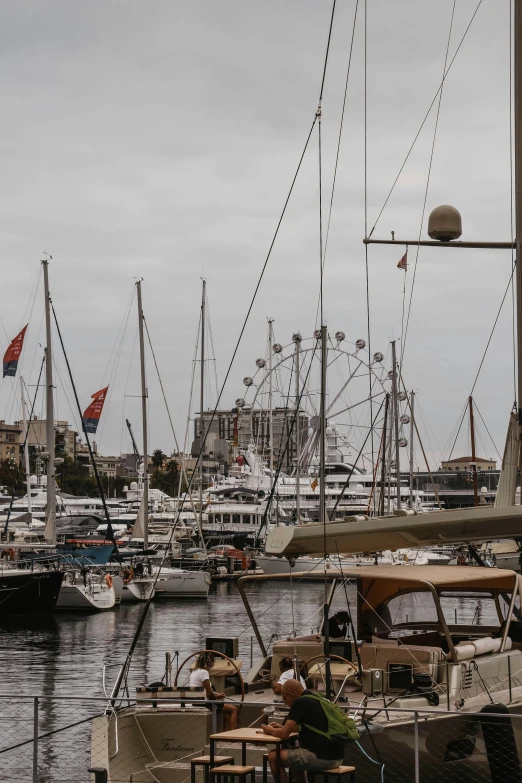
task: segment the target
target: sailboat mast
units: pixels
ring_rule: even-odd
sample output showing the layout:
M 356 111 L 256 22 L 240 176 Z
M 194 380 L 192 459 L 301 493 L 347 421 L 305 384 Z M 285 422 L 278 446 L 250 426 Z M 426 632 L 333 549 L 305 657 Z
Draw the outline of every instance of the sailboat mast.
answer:
M 200 445 L 200 456 L 199 471 L 200 475 L 199 488 L 199 509 L 200 531 L 203 529 L 203 486 L 204 468 L 203 463 L 204 459 L 205 447 L 204 401 L 205 363 L 205 320 L 206 298 L 206 281 L 202 280 L 202 287 L 201 316 L 201 342 L 200 365 L 200 431 L 199 435 Z
M 144 329 L 143 327 L 144 319 L 142 303 L 141 282 L 139 279 L 136 284 L 137 286 L 137 295 L 139 326 L 140 360 L 141 375 L 143 440 L 143 506 L 144 513 L 143 524 L 143 546 L 145 551 L 148 547 L 148 519 L 149 493 L 148 460 L 148 433 L 147 410 L 147 394 L 145 366 Z
M 471 449 L 472 453 L 471 458 L 471 467 L 473 479 L 474 499 L 474 505 L 475 507 L 479 505 L 478 490 L 477 477 L 476 456 L 475 433 L 474 422 L 473 399 L 471 395 L 468 400 L 469 404 L 470 430 L 471 442 Z
M 398 511 L 401 507 L 400 482 L 401 481 L 400 464 L 399 428 L 398 405 L 398 391 L 397 372 L 396 345 L 395 341 L 392 341 L 392 357 L 393 369 L 392 386 L 393 408 L 394 433 L 395 447 L 396 477 L 396 507 Z
M 268 339 L 269 343 L 269 465 L 271 480 L 273 479 L 273 404 L 273 390 L 272 367 L 273 337 L 273 319 L 268 319 L 269 333 Z
M 409 406 L 410 410 L 410 441 L 409 478 L 410 482 L 409 497 L 409 508 L 413 509 L 414 504 L 413 499 L 414 471 L 414 407 L 415 393 L 411 390 L 410 397 L 410 402 Z
M 515 222 L 516 244 L 516 290 L 517 312 L 517 358 L 518 374 L 517 383 L 518 405 L 518 418 L 519 430 L 522 435 L 522 267 L 522 119 L 521 115 L 522 109 L 522 0 L 515 0 L 514 5 L 514 138 L 515 182 Z M 519 465 L 522 464 L 522 454 L 519 458 Z M 522 449 L 522 437 L 520 441 Z
M 24 382 L 23 377 L 20 377 L 20 389 L 21 397 L 22 417 L 24 437 L 24 458 L 26 479 L 27 495 L 27 509 L 30 514 L 32 511 L 31 493 L 30 480 L 30 467 L 28 442 L 29 440 L 28 435 L 28 421 L 25 397 L 24 392 Z
M 296 441 L 296 523 L 300 524 L 300 461 L 301 455 L 300 432 L 300 422 L 299 418 L 300 414 L 299 408 L 300 398 L 300 350 L 301 336 L 298 332 L 294 337 L 296 349 L 295 358 L 296 364 L 295 371 L 296 379 L 295 383 L 296 399 L 296 419 L 295 423 Z
M 324 525 L 327 520 L 326 510 L 325 473 L 326 451 L 326 395 L 327 373 L 327 327 L 323 325 L 320 332 L 321 338 L 321 378 L 320 401 L 320 454 L 319 477 L 319 483 L 320 493 L 319 497 L 320 503 L 320 515 L 319 519 L 320 523 Z
M 46 346 L 45 354 L 46 358 L 46 446 L 48 455 L 47 464 L 47 494 L 45 540 L 52 545 L 56 545 L 56 497 L 55 474 L 55 448 L 53 368 L 52 351 L 50 301 L 48 271 L 48 260 L 42 260 L 43 270 L 45 306 Z
M 387 458 L 387 439 L 388 419 L 390 398 L 390 394 L 386 392 L 382 442 L 382 454 L 381 477 L 381 486 L 380 491 L 378 515 L 384 516 L 385 510 L 386 473 L 389 462 Z

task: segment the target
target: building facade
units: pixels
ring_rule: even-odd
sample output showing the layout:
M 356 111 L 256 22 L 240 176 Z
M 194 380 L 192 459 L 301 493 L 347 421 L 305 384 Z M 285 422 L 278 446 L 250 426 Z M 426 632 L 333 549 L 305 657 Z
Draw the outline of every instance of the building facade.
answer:
M 0 460 L 11 460 L 18 464 L 20 456 L 20 437 L 22 433 L 22 427 L 19 421 L 12 424 L 7 424 L 2 419 L 0 422 Z
M 461 457 L 446 461 L 441 461 L 441 471 L 471 471 L 473 463 L 472 456 Z M 487 459 L 476 457 L 475 462 L 477 472 L 492 471 L 496 470 L 496 461 L 491 459 Z
M 55 421 L 55 433 L 56 455 L 67 457 L 74 460 L 76 456 L 76 449 L 77 433 L 70 428 L 67 421 Z M 28 446 L 34 451 L 38 450 L 43 451 L 47 450 L 46 435 L 46 429 L 47 423 L 45 419 L 40 419 L 35 415 L 29 423 Z M 25 440 L 25 432 L 21 439 Z
M 254 444 L 262 458 L 268 461 L 270 457 L 270 416 L 267 410 L 242 408 L 239 416 L 235 411 L 223 410 L 203 412 L 203 420 L 205 433 L 213 416 L 205 451 L 208 456 L 217 457 L 212 446 L 216 440 L 227 442 L 229 453 L 229 465 L 234 457 L 234 436 L 237 431 L 237 446 L 246 449 L 250 444 Z M 296 426 L 294 422 L 295 412 L 293 408 L 273 408 L 272 415 L 273 462 L 275 468 L 281 463 L 283 471 L 290 473 L 295 464 L 297 453 Z M 299 435 L 302 449 L 307 440 L 309 423 L 307 413 L 299 412 Z M 198 441 L 201 428 L 199 411 L 194 418 L 194 439 Z

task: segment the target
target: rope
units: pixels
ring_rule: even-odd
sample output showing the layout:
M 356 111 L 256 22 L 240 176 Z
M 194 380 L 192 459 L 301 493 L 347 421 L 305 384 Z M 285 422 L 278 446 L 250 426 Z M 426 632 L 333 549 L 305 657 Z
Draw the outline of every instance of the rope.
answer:
M 318 153 L 319 175 L 319 250 L 320 272 L 320 308 L 321 326 L 324 322 L 323 315 L 323 273 L 324 269 L 323 260 L 322 210 L 322 158 L 321 125 L 322 103 L 326 74 L 330 48 L 332 33 L 336 4 L 336 0 L 333 0 L 327 43 L 322 76 L 318 106 L 315 116 L 318 122 Z
M 359 0 L 356 0 L 356 4 L 353 23 L 348 62 L 345 83 L 340 124 L 339 129 L 336 154 L 333 179 L 330 200 L 328 219 L 324 246 L 323 259 L 323 271 L 326 261 L 326 257 L 328 245 L 331 221 L 337 177 L 338 166 L 340 155 L 340 150 L 344 121 L 348 86 L 350 73 L 356 23 L 359 3 Z M 319 301 L 318 303 L 315 323 L 317 329 L 317 317 L 319 309 Z
M 189 399 L 189 403 L 186 422 L 183 446 L 183 454 L 187 454 L 188 435 L 190 423 L 190 415 L 192 408 L 192 403 L 195 379 L 196 365 L 201 325 L 201 312 L 200 312 L 193 357 L 192 364 L 192 372 Z M 180 476 L 178 490 L 178 495 L 181 495 L 181 487 L 182 475 L 180 471 Z
M 442 83 L 440 89 L 432 142 L 429 164 L 419 230 L 418 242 L 421 241 L 422 232 L 424 224 L 425 214 L 431 174 L 440 113 L 449 50 L 451 39 L 456 4 L 456 0 L 453 0 L 451 17 L 444 62 Z M 416 250 L 412 282 L 410 293 L 406 325 L 404 333 L 401 333 L 401 346 L 400 367 L 403 367 L 403 362 L 410 318 L 413 295 L 416 278 L 417 267 L 420 249 L 420 245 L 418 243 Z
M 463 421 L 467 411 L 467 406 L 465 406 L 459 426 L 450 452 L 449 451 L 448 461 L 451 460 L 451 457 L 462 426 Z
M 441 90 L 444 82 L 447 77 L 456 58 L 473 22 L 483 0 L 479 0 L 476 8 L 470 20 L 456 50 L 444 75 L 442 81 L 437 90 L 417 132 L 405 158 L 380 210 L 368 238 L 371 238 L 386 206 L 398 181 L 423 128 Z
M 143 321 L 145 328 L 151 352 L 162 394 L 166 408 L 176 448 L 180 456 L 181 472 L 189 488 L 190 485 L 187 477 L 184 459 L 184 455 L 181 454 L 170 411 L 159 370 L 151 340 L 150 335 L 145 317 L 143 317 Z M 195 518 L 199 520 L 199 516 L 196 511 L 192 494 L 190 494 L 190 500 Z M 202 530 L 199 530 L 203 548 L 206 552 L 206 547 L 203 537 Z M 179 512 L 176 521 L 176 525 L 179 520 Z
M 484 420 L 475 400 L 474 399 L 474 403 L 475 409 L 479 415 L 481 421 L 484 426 L 489 437 L 498 455 L 500 460 L 502 461 L 502 457 L 498 449 Z
M 475 378 L 469 396 L 472 396 L 474 390 L 485 359 L 498 321 L 508 292 L 513 278 L 516 266 L 516 260 L 512 267 L 511 275 L 506 288 L 490 334 Z
M 513 43 L 512 38 L 512 20 L 513 16 L 512 5 L 512 0 L 509 1 L 509 60 L 508 64 L 509 76 L 509 155 L 510 177 L 510 236 L 512 248 L 511 249 L 511 264 L 513 270 L 515 263 L 515 254 L 513 245 L 514 237 L 514 223 L 513 219 L 514 209 L 513 154 L 513 120 L 512 116 L 513 106 L 512 98 L 513 94 L 512 47 Z M 517 367 L 516 332 L 516 313 L 514 280 L 512 273 L 511 278 L 512 318 L 512 340 L 513 362 L 513 370 L 514 408 L 517 409 L 517 384 L 516 371 Z
M 368 69 L 367 52 L 368 47 L 367 20 L 367 0 L 364 3 L 364 229 L 366 238 L 368 231 L 368 179 L 367 175 L 368 163 L 368 139 L 367 134 L 368 122 L 367 99 L 367 73 Z M 370 300 L 368 245 L 365 245 L 365 266 L 366 300 L 367 332 L 368 338 L 368 352 L 371 361 L 371 332 L 370 323 L 371 319 Z M 375 461 L 374 448 L 374 440 L 373 427 L 374 423 L 373 414 L 372 389 L 372 376 L 369 372 L 370 423 L 371 441 L 371 461 L 373 466 Z

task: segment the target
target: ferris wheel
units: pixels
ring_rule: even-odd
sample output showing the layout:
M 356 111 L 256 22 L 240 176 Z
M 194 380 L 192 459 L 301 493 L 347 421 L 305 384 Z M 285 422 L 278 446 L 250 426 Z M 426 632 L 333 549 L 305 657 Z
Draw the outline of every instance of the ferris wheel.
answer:
M 298 453 L 301 468 L 308 469 L 317 463 L 319 445 L 321 365 L 321 332 L 315 332 L 313 337 L 305 338 L 296 331 L 287 345 L 269 340 L 265 355 L 255 360 L 256 372 L 243 378 L 244 396 L 236 399 L 236 410 L 239 415 L 238 442 L 244 449 L 252 443 L 263 458 L 272 459 L 274 466 L 279 462 L 283 470 L 290 471 Z M 359 338 L 352 344 L 341 330 L 327 336 L 326 435 L 329 446 L 328 461 L 350 462 L 359 456 L 358 467 L 368 470 L 375 464 L 376 452 L 384 421 L 384 404 L 387 392 L 391 390 L 393 371 L 386 368 L 382 352 L 368 353 L 365 340 Z

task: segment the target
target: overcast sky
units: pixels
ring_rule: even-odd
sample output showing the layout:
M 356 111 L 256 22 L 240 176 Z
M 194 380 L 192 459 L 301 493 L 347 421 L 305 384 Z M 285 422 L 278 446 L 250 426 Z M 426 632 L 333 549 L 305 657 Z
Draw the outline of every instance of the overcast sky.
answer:
M 120 353 L 112 353 L 138 276 L 143 278 L 144 308 L 179 438 L 183 439 L 199 311 L 201 275 L 207 279 L 217 375 L 223 379 L 317 105 L 331 6 L 318 0 L 125 1 L 93 0 L 89 2 L 8 0 L 2 4 L 0 30 L 2 283 L 0 341 L 3 350 L 33 311 L 21 369 L 29 383 L 35 384 L 43 341 L 41 285 L 34 307 L 31 299 L 43 251 L 50 253 L 51 292 L 83 404 L 110 379 L 112 392 L 97 435 L 104 454 L 131 450 L 123 419 L 128 415 L 139 434 L 139 367 L 134 347 L 137 325 L 134 302 Z M 463 215 L 463 239 L 510 240 L 509 83 L 509 0 L 483 1 L 444 87 L 426 211 L 441 203 L 455 204 Z M 404 365 L 405 383 L 414 390 L 430 430 L 422 423 L 428 453 L 436 463 L 465 404 L 510 273 L 511 253 L 422 249 L 419 258 Z M 453 0 L 368 0 L 368 220 L 370 229 L 441 80 Z M 317 139 L 314 135 L 222 399 L 228 409 L 244 391 L 241 378 L 255 372 L 255 360 L 265 352 L 267 317 L 273 318 L 277 341 L 288 343 L 294 330 L 313 334 L 319 281 Z M 344 330 L 348 340 L 367 339 L 364 237 L 364 32 L 361 0 L 357 25 L 325 273 L 325 316 L 330 331 Z M 477 404 L 501 453 L 513 395 L 511 301 L 508 297 L 475 392 Z M 323 103 L 324 215 L 327 219 L 355 0 L 338 0 Z M 413 239 L 418 235 L 434 127 L 433 111 L 373 236 Z M 387 353 L 390 339 L 400 338 L 404 273 L 395 268 L 404 247 L 370 247 L 371 348 Z M 150 446 L 170 453 L 175 446 L 149 356 Z M 476 7 L 476 0 L 457 0 L 450 47 L 450 59 Z M 19 416 L 18 392 L 7 378 L 0 388 L 0 415 L 10 422 Z M 57 417 L 72 421 L 72 414 L 58 378 Z M 453 455 L 467 454 L 467 425 Z M 483 429 L 483 455 L 495 455 Z M 407 283 L 410 287 L 415 253 L 410 249 Z M 55 345 L 60 373 L 65 368 Z

